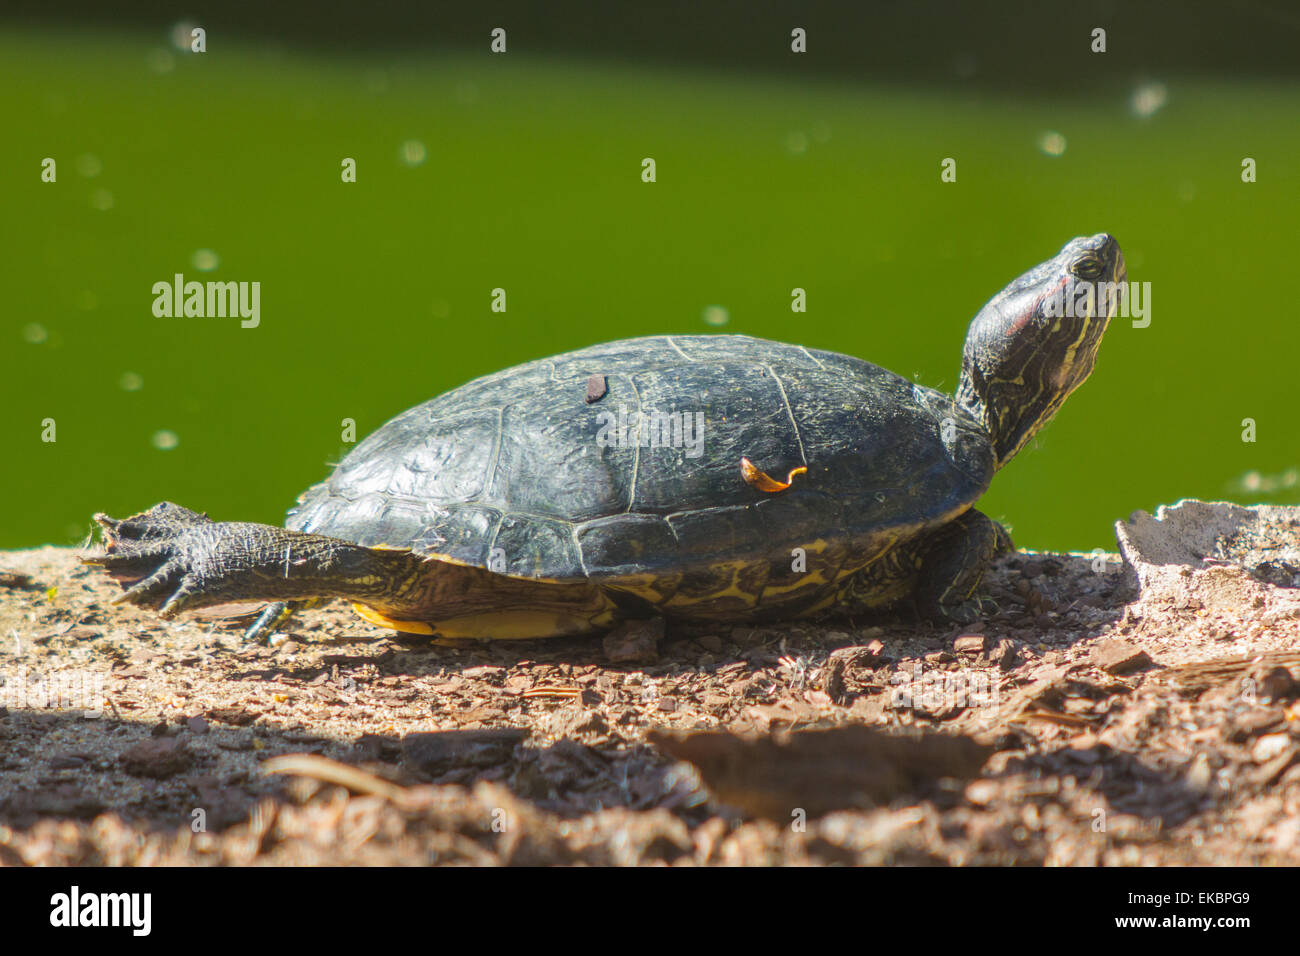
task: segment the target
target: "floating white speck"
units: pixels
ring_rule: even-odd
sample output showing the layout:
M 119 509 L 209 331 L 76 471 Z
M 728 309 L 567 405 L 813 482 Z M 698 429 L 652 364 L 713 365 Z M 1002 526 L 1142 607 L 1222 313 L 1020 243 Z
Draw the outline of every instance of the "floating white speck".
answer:
M 401 157 L 403 162 L 408 166 L 413 167 L 421 165 L 426 159 L 427 152 L 424 144 L 417 140 L 407 140 L 402 144 L 401 151 Z
M 431 311 L 434 316 L 439 319 L 445 319 L 449 317 L 451 309 L 449 303 L 444 300 L 434 300 L 431 304 Z
M 457 102 L 461 105 L 471 105 L 478 101 L 479 95 L 479 91 L 477 86 L 473 81 L 467 80 L 462 80 L 457 82 L 454 95 Z
M 171 450 L 177 447 L 179 440 L 178 436 L 173 432 L 169 430 L 159 430 L 154 433 L 152 437 L 152 443 L 154 447 L 160 450 Z
M 725 326 L 729 321 L 729 315 L 728 311 L 725 307 L 718 305 L 708 305 L 703 311 L 702 318 L 708 324 L 714 326 Z
M 1067 148 L 1066 138 L 1058 132 L 1049 130 L 1042 133 L 1038 140 L 1038 148 L 1044 154 L 1050 156 L 1061 156 Z
M 91 195 L 90 200 L 92 207 L 100 211 L 107 211 L 113 208 L 114 204 L 114 199 L 113 195 L 108 189 L 96 189 Z
M 198 28 L 198 24 L 186 21 L 176 22 L 171 31 L 171 43 L 179 51 L 186 53 L 193 52 L 193 30 Z
M 78 173 L 84 177 L 92 178 L 100 174 L 102 170 L 102 163 L 98 157 L 90 153 L 83 153 L 76 158 L 76 166 Z
M 792 131 L 787 134 L 785 143 L 786 149 L 791 155 L 801 155 L 807 152 L 808 146 L 808 135 L 801 131 Z
M 220 262 L 219 256 L 212 249 L 201 248 L 194 252 L 191 259 L 192 265 L 199 271 L 207 272 L 215 270 L 218 266 Z
M 119 380 L 119 386 L 124 390 L 130 392 L 139 391 L 143 385 L 143 380 L 141 376 L 134 372 L 124 372 Z
M 92 311 L 96 309 L 98 305 L 98 298 L 92 290 L 86 289 L 80 292 L 77 297 L 76 302 L 77 307 L 83 311 Z
M 1162 82 L 1150 82 L 1139 85 L 1130 96 L 1130 110 L 1134 116 L 1145 119 L 1153 115 L 1166 104 L 1168 96 L 1167 88 Z
M 149 52 L 146 63 L 153 73 L 164 74 L 170 73 L 174 69 L 175 59 L 171 52 L 162 48 L 157 48 Z
M 1240 476 L 1230 484 L 1234 491 L 1241 493 L 1271 495 L 1291 489 L 1300 483 L 1300 468 L 1293 466 L 1276 475 L 1264 474 L 1257 470 L 1251 470 Z
M 44 344 L 48 339 L 48 332 L 44 326 L 39 323 L 28 323 L 23 330 L 23 337 L 25 341 L 31 344 Z

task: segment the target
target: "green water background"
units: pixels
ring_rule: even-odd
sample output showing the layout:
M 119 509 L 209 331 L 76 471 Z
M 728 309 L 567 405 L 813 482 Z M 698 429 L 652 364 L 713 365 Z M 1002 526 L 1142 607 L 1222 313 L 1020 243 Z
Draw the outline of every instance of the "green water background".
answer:
M 12 30 L 0 39 L 3 318 L 0 322 L 0 548 L 79 542 L 94 510 L 123 515 L 167 498 L 224 518 L 280 523 L 285 508 L 347 451 L 339 422 L 354 418 L 360 438 L 401 410 L 487 371 L 615 337 L 733 331 L 852 353 L 942 390 L 954 387 L 966 323 L 1000 286 L 1078 234 L 1111 231 L 1122 243 L 1132 280 L 1152 283 L 1151 326 L 1113 322 L 1095 373 L 1049 428 L 996 479 L 981 508 L 1011 525 L 1019 546 L 1079 550 L 1112 546 L 1115 519 L 1185 497 L 1296 502 L 1296 485 L 1256 491 L 1242 476 L 1276 476 L 1300 464 L 1295 281 L 1300 191 L 1300 86 L 1160 77 L 1168 102 L 1145 119 L 1130 106 L 1135 84 L 1115 80 L 1071 97 L 938 90 L 524 56 L 295 52 L 249 40 L 201 55 L 183 54 L 143 30 L 113 35 Z M 180 272 L 188 279 L 262 282 L 261 327 L 247 331 L 235 319 L 156 319 L 151 286 Z M 790 313 L 792 288 L 807 289 L 808 314 Z M 58 160 L 58 183 L 40 182 L 41 158 Z M 341 158 L 357 159 L 358 183 L 340 182 Z M 1240 181 L 1244 156 L 1259 161 L 1258 183 Z M 940 183 L 942 158 L 957 159 L 957 183 Z M 508 312 L 490 312 L 490 291 L 507 289 Z M 641 158 L 655 158 L 658 182 L 641 182 Z M 42 442 L 42 420 L 56 420 L 57 442 Z M 1242 442 L 1244 418 L 1256 420 L 1257 442 Z M 1042 146 L 1051 132 L 1064 138 L 1059 156 Z M 202 273 L 202 249 L 216 254 L 217 268 Z

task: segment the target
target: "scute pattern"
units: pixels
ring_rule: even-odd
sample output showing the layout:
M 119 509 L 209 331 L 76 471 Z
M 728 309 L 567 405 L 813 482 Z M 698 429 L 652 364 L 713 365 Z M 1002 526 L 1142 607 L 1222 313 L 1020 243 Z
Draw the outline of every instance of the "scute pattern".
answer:
M 647 337 L 604 344 L 488 375 L 398 415 L 357 446 L 328 479 L 302 494 L 287 526 L 373 545 L 405 546 L 519 577 L 564 581 L 589 578 L 655 602 L 726 611 L 763 597 L 764 606 L 808 603 L 825 595 L 831 583 L 876 558 L 901 535 L 916 534 L 975 501 L 992 479 L 992 455 L 981 429 L 946 397 L 856 358 L 739 335 Z M 705 416 L 700 449 L 620 443 L 620 428 L 646 410 Z M 767 495 L 746 484 L 739 473 L 742 455 L 779 480 L 795 467 L 807 466 L 788 492 Z M 585 403 L 586 383 L 592 374 L 606 375 L 608 391 L 597 403 Z M 808 571 L 791 571 L 795 547 L 808 549 Z

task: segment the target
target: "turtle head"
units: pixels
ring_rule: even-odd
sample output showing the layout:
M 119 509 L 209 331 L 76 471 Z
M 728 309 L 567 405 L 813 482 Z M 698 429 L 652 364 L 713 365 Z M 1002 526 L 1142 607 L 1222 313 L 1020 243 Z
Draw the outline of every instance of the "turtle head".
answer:
M 991 299 L 972 321 L 966 339 L 957 397 L 958 403 L 981 422 L 992 439 L 998 469 L 1013 457 L 1054 415 L 1064 401 L 1092 372 L 1102 337 L 1120 302 L 1127 275 L 1119 244 L 1105 233 L 1072 240 L 1053 258 L 1026 272 Z

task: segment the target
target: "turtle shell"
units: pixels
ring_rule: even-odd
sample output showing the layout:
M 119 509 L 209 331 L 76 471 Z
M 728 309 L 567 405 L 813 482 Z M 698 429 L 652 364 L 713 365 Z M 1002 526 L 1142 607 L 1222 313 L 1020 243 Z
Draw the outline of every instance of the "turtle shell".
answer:
M 949 397 L 853 357 L 740 335 L 649 337 L 612 342 L 528 363 L 475 380 L 396 416 L 358 445 L 325 481 L 307 490 L 289 515 L 288 527 L 374 546 L 393 546 L 517 577 L 562 582 L 584 579 L 630 592 L 660 606 L 706 601 L 752 606 L 759 592 L 808 591 L 864 566 L 895 543 L 950 520 L 970 506 L 988 486 L 995 467 L 987 434 Z M 773 479 L 770 485 L 742 474 L 742 458 Z M 770 490 L 798 468 L 787 490 Z

